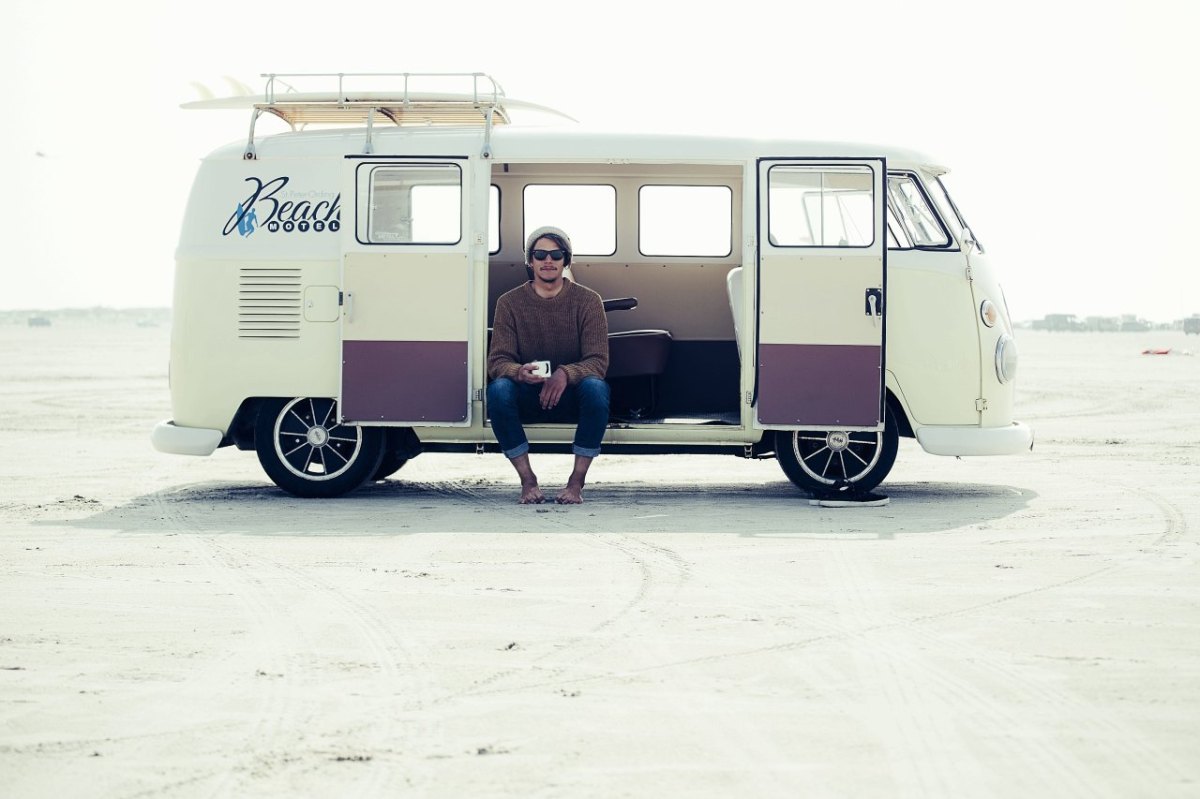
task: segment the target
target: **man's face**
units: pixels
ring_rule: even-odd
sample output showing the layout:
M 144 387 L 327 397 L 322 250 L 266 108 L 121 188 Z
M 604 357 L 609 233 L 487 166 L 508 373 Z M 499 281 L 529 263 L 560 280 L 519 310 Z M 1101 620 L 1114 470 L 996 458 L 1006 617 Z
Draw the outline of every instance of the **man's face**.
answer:
M 530 265 L 533 270 L 535 278 L 545 283 L 553 284 L 562 278 L 565 267 L 565 257 L 556 261 L 547 254 L 546 258 L 540 259 L 531 256 Z M 556 251 L 562 251 L 560 245 L 553 239 L 546 237 L 542 237 L 535 242 L 533 250 Z

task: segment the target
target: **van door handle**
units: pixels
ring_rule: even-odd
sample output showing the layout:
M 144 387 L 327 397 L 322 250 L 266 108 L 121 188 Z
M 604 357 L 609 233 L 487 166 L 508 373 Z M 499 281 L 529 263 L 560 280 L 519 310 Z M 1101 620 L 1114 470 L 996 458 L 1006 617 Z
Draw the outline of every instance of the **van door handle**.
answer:
M 345 306 L 346 320 L 349 324 L 353 322 L 354 308 L 354 297 L 353 292 L 345 292 Z
M 868 288 L 865 293 L 865 315 L 871 316 L 874 322 L 876 317 L 882 316 L 883 312 L 883 302 L 882 289 L 878 288 Z

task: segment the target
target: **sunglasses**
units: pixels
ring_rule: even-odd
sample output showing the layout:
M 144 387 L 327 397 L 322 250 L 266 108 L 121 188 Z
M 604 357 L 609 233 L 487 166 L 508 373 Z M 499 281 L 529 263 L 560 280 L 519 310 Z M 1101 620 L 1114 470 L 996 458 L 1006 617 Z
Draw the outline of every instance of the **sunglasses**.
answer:
M 554 261 L 560 261 L 564 259 L 566 252 L 562 249 L 544 250 L 546 249 L 533 249 L 531 255 L 533 260 L 543 260 L 548 256 Z

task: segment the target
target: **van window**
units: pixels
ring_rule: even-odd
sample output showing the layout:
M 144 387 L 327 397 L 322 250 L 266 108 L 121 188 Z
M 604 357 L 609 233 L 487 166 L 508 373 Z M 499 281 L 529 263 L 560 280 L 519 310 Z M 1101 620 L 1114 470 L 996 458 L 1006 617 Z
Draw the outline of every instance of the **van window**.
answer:
M 563 229 L 570 237 L 575 255 L 613 255 L 616 250 L 616 189 L 609 185 L 547 184 L 528 184 L 524 190 L 524 240 L 536 228 L 549 225 Z
M 377 165 L 370 168 L 367 214 L 359 214 L 359 239 L 370 243 L 393 244 L 455 244 L 461 239 L 461 170 L 456 164 Z
M 936 205 L 942 213 L 942 217 L 948 221 L 956 238 L 960 238 L 969 223 L 964 219 L 957 203 L 950 197 L 944 175 L 935 178 L 927 183 Z M 978 231 L 971 227 L 972 235 L 976 237 L 976 244 L 983 253 L 983 247 L 977 238 Z
M 728 186 L 669 185 L 643 185 L 639 191 L 639 252 L 651 256 L 696 256 L 725 257 L 731 253 L 732 212 L 732 191 Z
M 949 235 L 929 202 L 915 176 L 908 174 L 891 174 L 888 178 L 888 198 L 890 217 L 899 221 L 898 238 L 907 239 L 909 247 L 945 247 L 951 243 Z
M 500 188 L 493 184 L 489 189 L 488 242 L 489 255 L 494 255 L 499 252 L 501 246 L 500 237 Z
M 822 166 L 778 165 L 768 171 L 768 231 L 771 243 L 776 246 L 817 247 L 870 247 L 874 242 L 874 203 L 872 170 L 868 167 L 854 166 Z

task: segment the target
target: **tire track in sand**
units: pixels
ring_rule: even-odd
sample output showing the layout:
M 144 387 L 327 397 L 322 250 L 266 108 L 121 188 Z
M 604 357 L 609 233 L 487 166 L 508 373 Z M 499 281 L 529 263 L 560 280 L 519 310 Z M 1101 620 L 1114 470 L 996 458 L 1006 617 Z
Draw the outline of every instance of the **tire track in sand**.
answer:
M 531 658 L 523 665 L 498 670 L 476 681 L 471 687 L 440 697 L 436 702 L 447 702 L 461 697 L 513 692 L 557 685 L 574 664 L 590 659 L 632 637 L 637 631 L 658 620 L 691 577 L 691 564 L 677 552 L 667 547 L 647 542 L 627 533 L 601 533 L 589 530 L 583 520 L 575 521 L 565 509 L 560 513 L 537 513 L 531 517 L 530 532 L 536 531 L 534 527 L 571 532 L 583 545 L 596 549 L 619 552 L 637 574 L 637 584 L 619 607 L 581 633 L 548 643 L 545 651 Z M 414 484 L 430 492 L 464 500 L 494 511 L 500 503 L 495 498 L 462 481 Z M 537 670 L 537 679 L 530 683 L 528 678 L 530 670 Z M 509 507 L 511 498 L 506 487 L 504 506 Z M 524 512 L 529 509 L 512 506 L 513 512 Z

